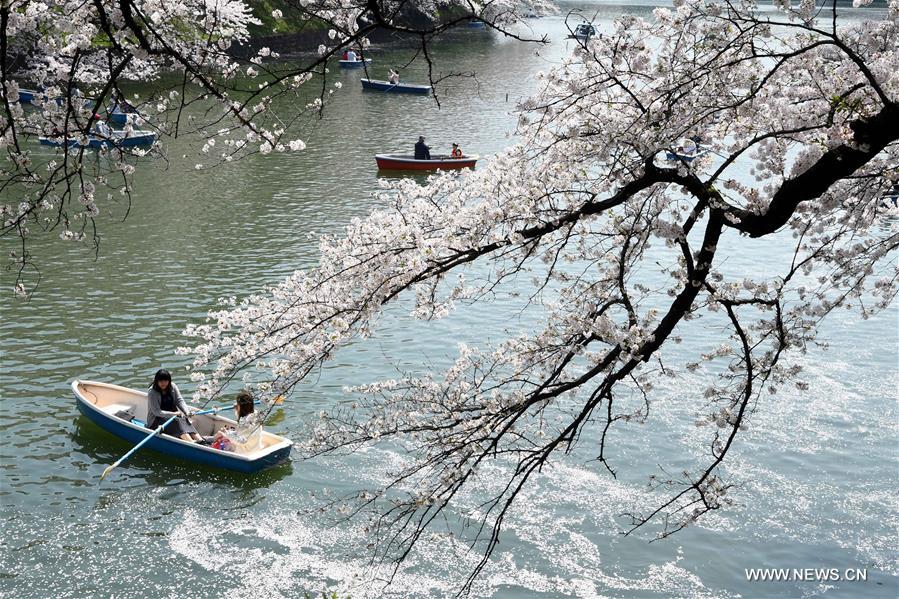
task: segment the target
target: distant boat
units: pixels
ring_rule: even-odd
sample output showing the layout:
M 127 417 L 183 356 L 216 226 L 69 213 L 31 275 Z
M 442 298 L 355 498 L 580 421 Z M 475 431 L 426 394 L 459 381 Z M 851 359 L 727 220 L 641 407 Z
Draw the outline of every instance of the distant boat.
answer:
M 51 99 L 43 91 L 27 89 L 20 89 L 18 100 L 21 103 L 29 104 L 34 102 L 36 100 L 40 100 L 46 102 Z M 57 96 L 53 99 L 57 105 L 61 105 L 65 103 L 65 96 Z M 88 98 L 81 98 L 84 100 L 88 100 Z M 76 95 L 78 93 L 76 89 Z
M 899 183 L 893 184 L 889 192 L 888 192 L 882 196 L 881 206 L 884 208 L 896 208 L 899 204 Z
M 577 25 L 573 33 L 568 36 L 571 38 L 586 42 L 596 35 L 596 28 L 590 23 L 584 22 Z
M 37 97 L 42 95 L 41 91 L 25 89 L 20 89 L 19 92 L 18 101 L 24 103 L 31 103 Z
M 362 78 L 361 82 L 364 89 L 387 92 L 418 94 L 426 94 L 430 93 L 432 89 L 430 85 L 421 85 L 402 83 L 393 84 L 387 81 Z
M 75 138 L 47 137 L 43 136 L 39 137 L 39 141 L 42 145 L 55 146 L 62 146 L 67 145 L 72 147 L 96 149 L 105 148 L 151 146 L 156 140 L 158 135 L 154 132 L 137 130 L 129 132 L 121 130 L 112 130 L 108 137 L 102 137 L 89 136 L 85 142 Z
M 475 154 L 471 155 L 464 155 L 460 158 L 453 158 L 449 155 L 435 155 L 429 160 L 415 159 L 414 155 L 392 154 L 377 154 L 375 158 L 379 169 L 384 170 L 455 170 L 467 168 L 474 168 L 479 156 Z
M 703 147 L 699 142 L 691 139 L 683 139 L 678 142 L 677 148 L 673 151 L 666 151 L 666 159 L 670 161 L 684 162 L 689 164 L 698 158 L 708 153 L 708 149 Z
M 75 380 L 71 385 L 80 412 L 104 430 L 131 443 L 137 443 L 145 439 L 153 430 L 145 428 L 147 416 L 147 392 L 105 383 Z M 290 439 L 262 430 L 262 448 L 247 454 L 225 451 L 187 441 L 165 434 L 157 434 L 147 443 L 147 448 L 165 455 L 209 466 L 246 473 L 253 473 L 287 460 L 292 447 Z M 200 435 L 211 436 L 221 429 L 236 425 L 234 421 L 216 414 L 194 416 L 192 422 Z
M 142 118 L 141 116 L 135 108 L 129 104 L 123 107 L 121 104 L 116 103 L 110 108 L 108 120 L 114 123 L 123 125 L 129 123 L 129 116 L 132 123 Z
M 486 24 L 482 21 L 476 20 L 472 20 L 467 23 L 467 27 L 473 29 L 486 29 Z
M 340 67 L 345 68 L 359 68 L 372 62 L 372 58 L 367 58 L 363 59 L 351 60 L 346 60 L 342 59 L 338 61 Z

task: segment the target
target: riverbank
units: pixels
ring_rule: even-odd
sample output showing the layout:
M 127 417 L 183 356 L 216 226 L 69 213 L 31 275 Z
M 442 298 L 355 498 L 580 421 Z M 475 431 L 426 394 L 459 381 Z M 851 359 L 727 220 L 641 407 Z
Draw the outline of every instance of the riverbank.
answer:
M 246 43 L 234 46 L 232 52 L 236 57 L 247 58 L 256 54 L 260 48 L 267 47 L 272 51 L 284 55 L 314 51 L 321 45 L 333 45 L 334 41 L 328 37 L 329 26 L 326 22 L 314 19 L 308 19 L 304 13 L 285 3 L 277 2 L 254 2 L 254 15 L 262 22 L 249 28 L 251 36 Z M 397 20 L 397 25 L 414 29 L 428 29 L 466 16 L 468 12 L 460 7 L 443 7 L 438 10 L 436 20 L 412 7 L 406 9 Z M 408 47 L 421 45 L 421 36 L 394 31 L 380 27 L 373 30 L 367 37 L 373 46 Z M 270 14 L 274 9 L 281 12 L 280 18 L 275 18 Z

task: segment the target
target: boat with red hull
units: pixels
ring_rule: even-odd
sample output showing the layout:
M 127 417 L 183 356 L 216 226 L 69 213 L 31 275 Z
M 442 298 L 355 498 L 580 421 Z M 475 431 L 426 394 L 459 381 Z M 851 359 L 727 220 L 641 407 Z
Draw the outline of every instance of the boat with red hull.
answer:
M 395 154 L 379 154 L 375 156 L 379 170 L 455 170 L 467 168 L 474 168 L 479 156 L 475 155 L 464 155 L 460 158 L 453 158 L 449 155 L 435 155 L 429 160 L 416 159 L 413 155 Z

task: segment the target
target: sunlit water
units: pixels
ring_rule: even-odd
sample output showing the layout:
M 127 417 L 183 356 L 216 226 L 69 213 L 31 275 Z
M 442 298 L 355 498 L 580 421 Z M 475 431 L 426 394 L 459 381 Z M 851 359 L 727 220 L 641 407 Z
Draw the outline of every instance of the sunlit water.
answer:
M 354 596 L 440 596 L 456 592 L 479 557 L 435 528 L 385 589 L 368 562 L 368 540 L 359 521 L 335 525 L 331 514 L 315 512 L 324 499 L 386 481 L 386 470 L 405 458 L 387 444 L 355 456 L 295 462 L 250 478 L 199 468 L 146 453 L 135 456 L 100 485 L 99 473 L 129 448 L 78 415 L 67 383 L 78 377 L 142 388 L 158 366 L 171 367 L 188 390 L 183 358 L 174 354 L 184 325 L 200 321 L 217 297 L 247 294 L 317 261 L 312 232 L 337 232 L 350 219 L 370 211 L 377 178 L 373 154 L 384 151 L 408 151 L 419 134 L 425 135 L 435 151 L 448 151 L 451 141 L 486 158 L 511 143 L 514 103 L 535 89 L 533 77 L 573 47 L 565 41 L 563 16 L 529 21 L 535 35 L 548 34 L 553 44 L 537 48 L 478 31 L 460 31 L 434 50 L 441 69 L 478 75 L 447 84 L 439 110 L 431 99 L 361 93 L 358 71 L 332 74 L 345 83 L 322 120 L 305 132 L 309 148 L 300 154 L 257 156 L 209 171 L 194 171 L 196 139 L 166 140 L 169 165 L 148 165 L 138 176 L 134 205 L 125 223 L 101 219 L 103 240 L 98 260 L 84 246 L 37 241 L 34 250 L 44 277 L 32 302 L 2 304 L 2 401 L 0 597 L 173 596 L 295 597 L 305 591 L 336 590 Z M 733 451 L 727 471 L 738 504 L 664 541 L 652 542 L 652 530 L 625 537 L 621 514 L 649 497 L 645 478 L 660 464 L 675 468 L 707 457 L 707 431 L 692 424 L 703 407 L 698 380 L 663 381 L 647 425 L 622 425 L 612 436 L 618 480 L 599 467 L 589 438 L 573 456 L 561 458 L 536 479 L 507 521 L 502 543 L 473 589 L 475 596 L 744 597 L 772 596 L 895 597 L 899 588 L 897 552 L 897 312 L 895 308 L 867 322 L 850 312 L 835 315 L 820 332 L 830 349 L 815 348 L 801 358 L 811 387 L 763 399 Z M 403 307 L 388 310 L 374 338 L 343 351 L 278 414 L 271 430 L 296 437 L 315 412 L 346 398 L 342 386 L 396 376 L 396 370 L 446 366 L 460 341 L 479 345 L 534 328 L 535 310 L 517 313 L 518 303 L 502 296 L 493 304 L 465 307 L 437 324 L 410 322 Z M 744 567 L 868 568 L 866 583 L 747 583 Z M 776 240 L 742 246 L 724 267 L 733 275 L 751 275 L 782 259 L 788 243 Z M 717 344 L 719 331 L 696 321 L 682 328 L 685 353 Z M 647 15 L 650 7 L 600 5 L 583 9 L 603 27 L 624 10 Z M 372 51 L 374 77 L 408 60 L 410 51 Z M 456 511 L 475 506 L 482 488 L 458 499 Z M 413 66 L 404 76 L 410 81 L 424 74 Z

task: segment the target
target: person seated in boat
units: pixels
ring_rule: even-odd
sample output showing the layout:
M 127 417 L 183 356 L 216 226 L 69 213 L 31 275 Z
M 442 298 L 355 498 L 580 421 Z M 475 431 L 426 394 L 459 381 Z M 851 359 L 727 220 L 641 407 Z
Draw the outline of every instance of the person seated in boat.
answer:
M 461 159 L 463 156 L 463 154 L 457 143 L 452 143 L 452 145 L 451 158 L 456 159 Z
M 250 453 L 262 448 L 262 426 L 264 422 L 264 414 L 255 411 L 253 394 L 248 390 L 244 389 L 238 393 L 235 405 L 235 412 L 237 423 L 236 427 L 228 427 L 218 431 L 212 441 L 211 446 L 216 449 L 241 453 Z
M 92 129 L 95 136 L 104 139 L 109 139 L 111 136 L 111 130 L 108 124 L 103 120 L 99 114 L 94 115 L 95 122 Z
M 353 49 L 347 51 L 346 56 L 347 56 L 346 60 L 351 62 L 355 62 L 358 60 L 357 55 Z
M 414 158 L 417 160 L 430 160 L 431 158 L 429 150 L 429 146 L 425 145 L 425 138 L 422 136 L 420 136 L 418 141 L 415 145 L 414 152 Z
M 345 60 L 344 61 L 348 60 L 348 51 L 346 50 L 344 50 L 341 60 Z
M 137 112 L 137 109 L 123 97 L 117 96 L 113 96 L 112 103 L 113 112 L 117 112 L 125 114 L 133 114 Z
M 388 82 L 393 85 L 399 84 L 400 77 L 398 72 L 391 68 L 388 73 Z
M 687 155 L 691 155 L 695 154 L 698 150 L 698 145 L 696 141 L 692 138 L 685 138 L 679 146 L 678 151 L 680 154 Z
M 179 416 L 162 431 L 167 434 L 190 442 L 202 442 L 203 440 L 190 421 L 191 414 L 177 386 L 172 380 L 170 372 L 165 369 L 160 369 L 155 374 L 153 383 L 147 393 L 148 403 L 147 428 L 154 429 L 160 426 L 173 416 Z

